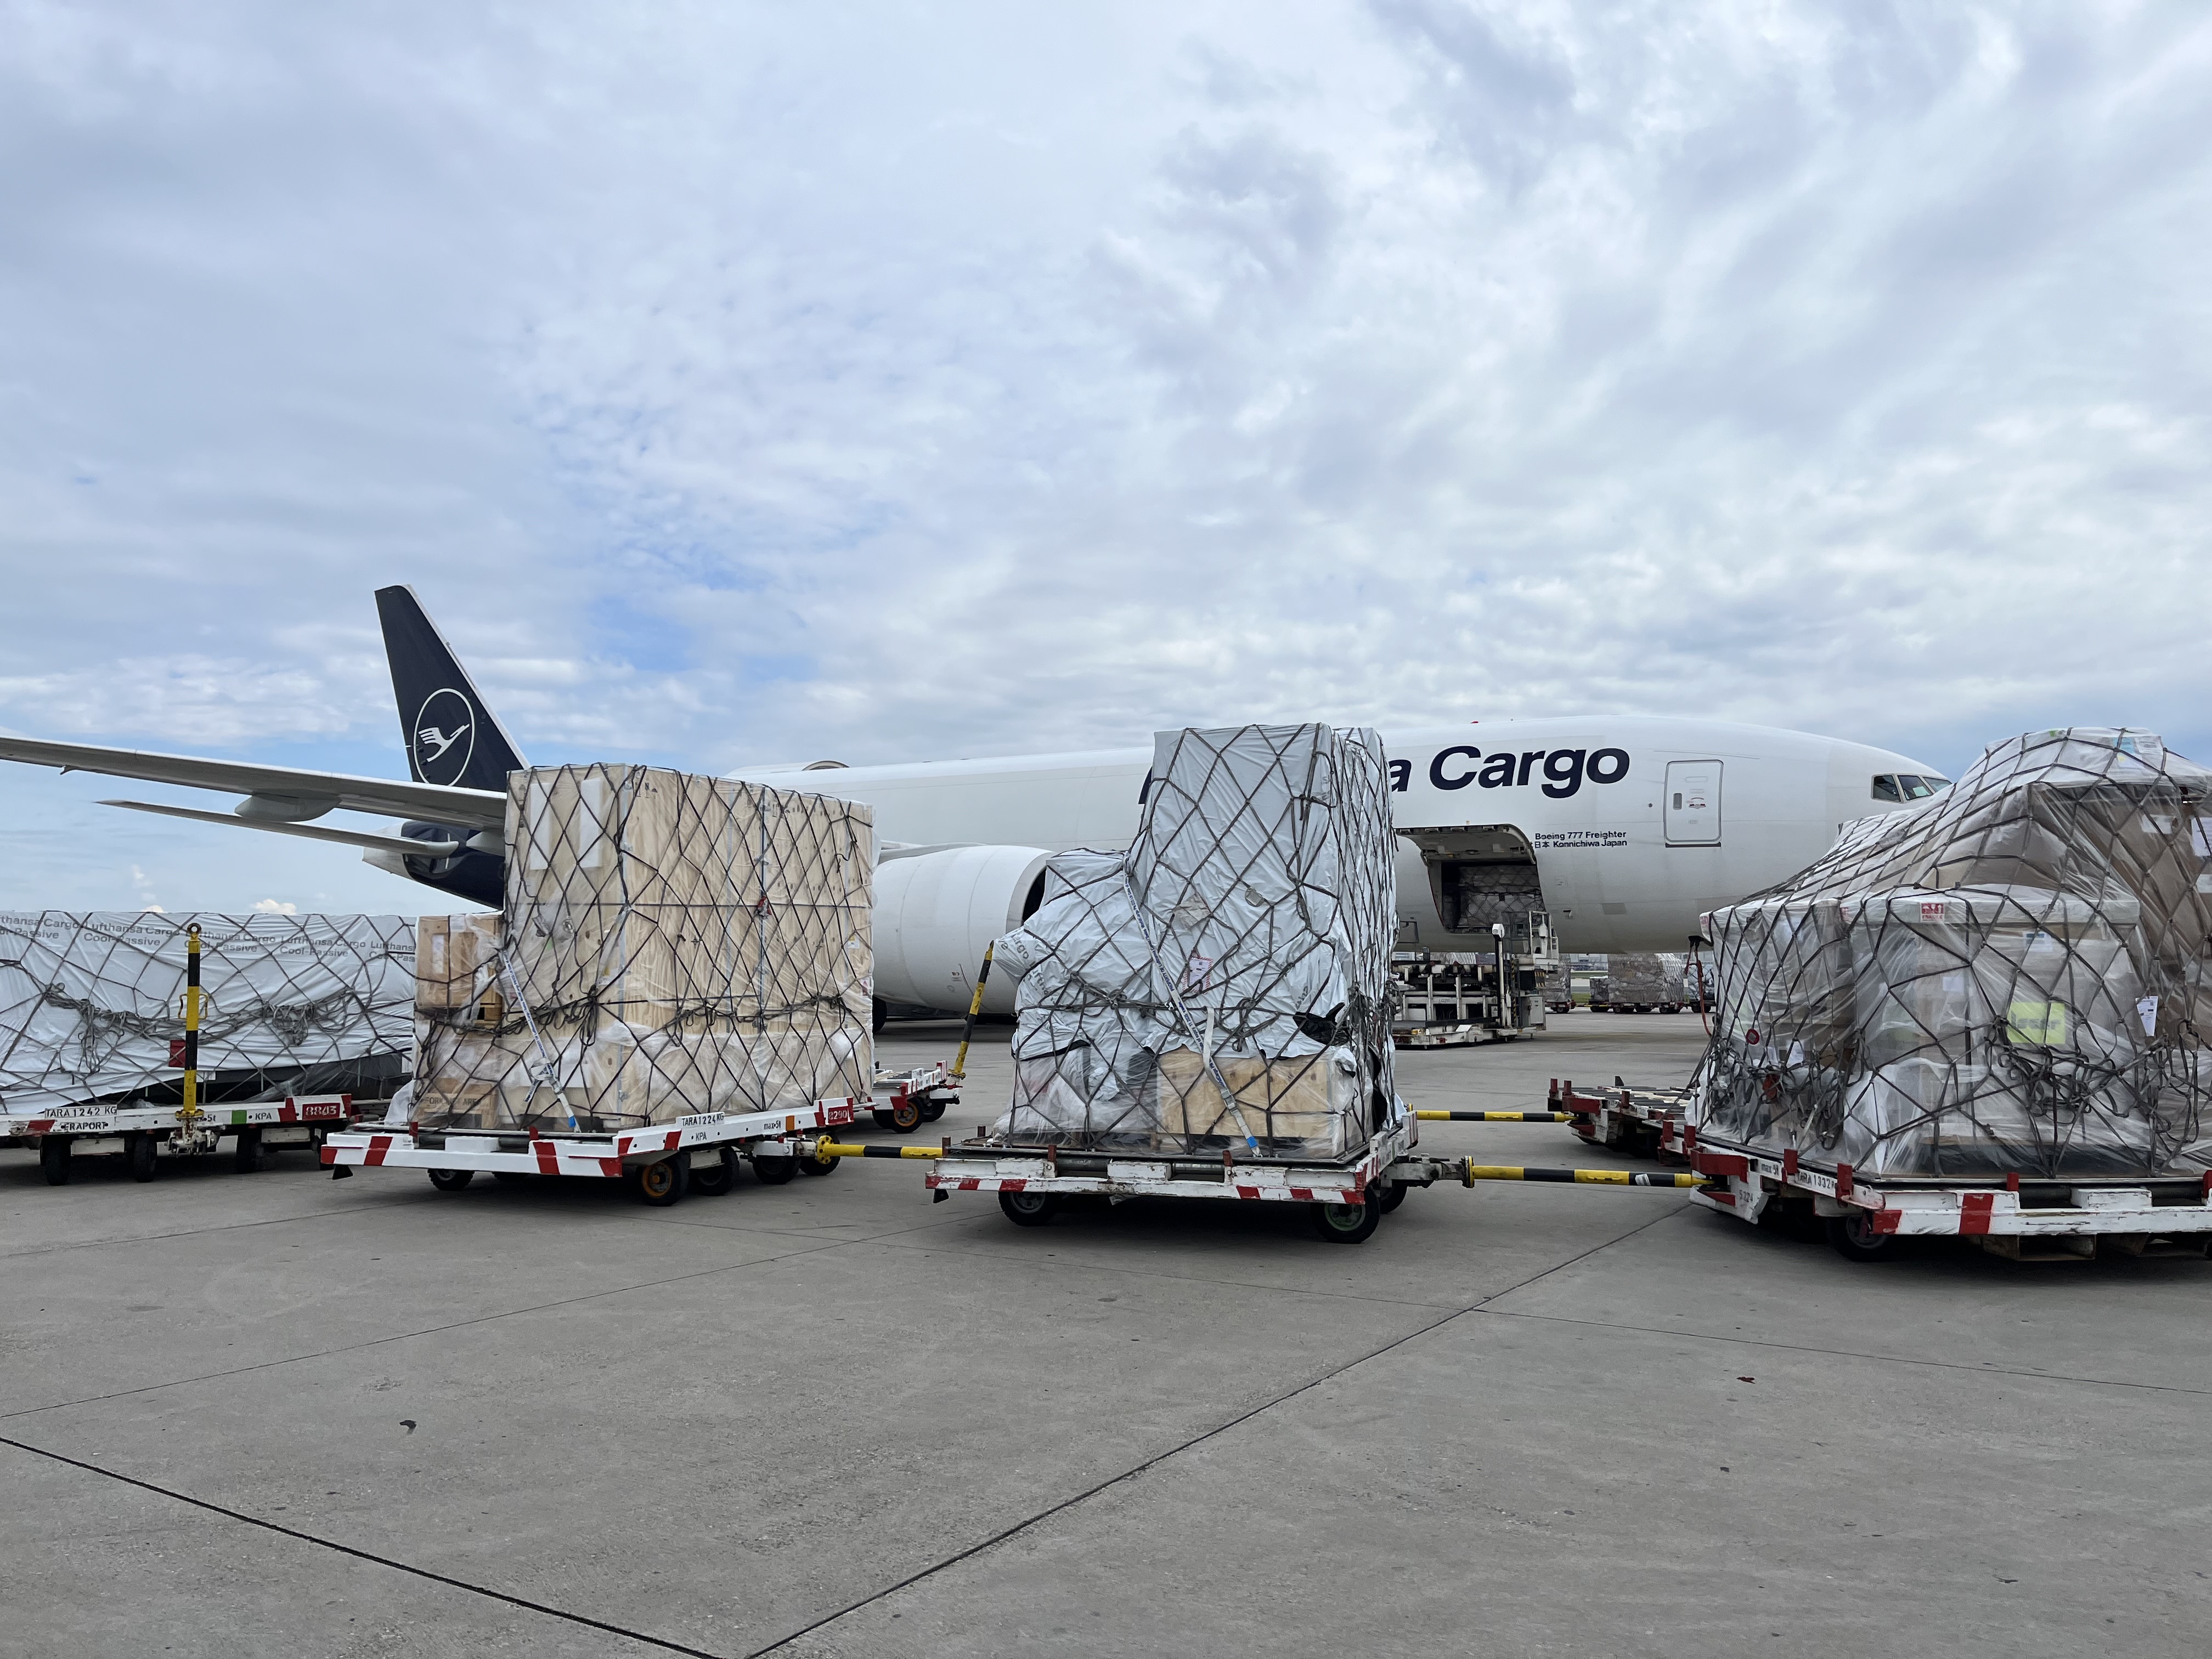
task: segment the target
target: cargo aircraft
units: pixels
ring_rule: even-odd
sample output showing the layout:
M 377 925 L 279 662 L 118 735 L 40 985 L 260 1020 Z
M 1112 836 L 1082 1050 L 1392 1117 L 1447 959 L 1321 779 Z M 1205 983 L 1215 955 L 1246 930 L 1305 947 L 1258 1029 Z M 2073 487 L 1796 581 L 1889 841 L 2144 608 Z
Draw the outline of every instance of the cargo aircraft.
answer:
M 1520 933 L 1533 914 L 1547 916 L 1556 947 L 1581 952 L 1681 950 L 1703 912 L 1769 885 L 1813 861 L 1850 820 L 1897 809 L 1948 785 L 1931 768 L 1878 747 L 1758 726 L 1669 717 L 1580 715 L 1491 720 L 1385 733 L 1398 837 L 1399 944 L 1407 950 L 1486 951 L 1500 925 Z M 1150 778 L 1150 747 L 1027 757 L 860 766 L 828 760 L 742 769 L 727 775 L 871 805 L 879 842 L 873 929 L 878 1002 L 964 1010 L 985 946 L 1036 908 L 1048 854 L 1078 846 L 1121 848 L 1133 836 Z M 456 898 L 496 908 L 504 880 L 507 775 L 526 763 L 410 587 L 388 586 L 376 594 L 411 777 L 402 781 L 0 736 L 0 758 L 237 794 L 229 813 L 122 799 L 105 804 L 202 822 L 245 826 L 356 847 L 375 866 Z M 398 832 L 331 827 L 319 821 L 338 811 L 402 818 Z M 1012 988 L 1002 978 L 988 987 L 986 1010 L 1011 1012 Z

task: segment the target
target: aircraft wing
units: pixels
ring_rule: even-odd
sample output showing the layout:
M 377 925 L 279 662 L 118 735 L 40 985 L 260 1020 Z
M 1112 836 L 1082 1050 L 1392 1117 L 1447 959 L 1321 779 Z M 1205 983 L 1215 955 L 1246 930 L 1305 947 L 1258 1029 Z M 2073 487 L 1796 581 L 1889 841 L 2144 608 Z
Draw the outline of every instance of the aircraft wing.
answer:
M 495 831 L 503 829 L 507 800 L 504 792 L 435 784 L 358 777 L 225 761 L 0 736 L 0 759 L 149 781 L 198 787 L 258 798 L 270 809 L 258 817 L 302 820 L 335 808 Z

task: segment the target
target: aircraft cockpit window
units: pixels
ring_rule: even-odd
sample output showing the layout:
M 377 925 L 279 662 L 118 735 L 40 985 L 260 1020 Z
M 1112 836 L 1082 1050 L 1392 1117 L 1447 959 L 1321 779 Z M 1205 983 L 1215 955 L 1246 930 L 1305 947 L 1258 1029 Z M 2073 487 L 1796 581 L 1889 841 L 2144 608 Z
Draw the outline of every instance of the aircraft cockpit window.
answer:
M 1936 793 L 1934 787 L 1923 777 L 1914 775 L 1899 775 L 1899 782 L 1902 793 L 1906 799 L 1918 799 L 1930 797 Z
M 1876 800 L 1895 802 L 1901 801 L 1904 798 L 1900 792 L 1898 777 L 1892 775 L 1878 775 L 1872 779 L 1872 798 Z

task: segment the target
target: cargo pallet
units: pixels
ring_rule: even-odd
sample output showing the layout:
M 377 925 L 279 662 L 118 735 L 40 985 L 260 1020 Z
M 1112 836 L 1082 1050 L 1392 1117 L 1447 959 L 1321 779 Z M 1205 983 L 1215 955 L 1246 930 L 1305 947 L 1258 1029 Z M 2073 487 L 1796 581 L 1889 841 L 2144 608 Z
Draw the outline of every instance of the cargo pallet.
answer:
M 222 1139 L 231 1139 L 235 1169 L 243 1174 L 264 1168 L 271 1153 L 285 1146 L 319 1146 L 330 1129 L 345 1127 L 354 1118 L 351 1094 L 290 1096 L 282 1101 L 208 1107 L 189 1113 L 182 1105 L 121 1103 L 62 1107 L 46 1112 L 0 1115 L 0 1144 L 35 1146 L 48 1185 L 68 1184 L 75 1156 L 120 1153 L 133 1180 L 154 1180 L 162 1159 L 204 1157 L 217 1151 Z
M 716 1195 L 733 1186 L 740 1157 L 750 1160 L 756 1177 L 766 1184 L 782 1184 L 797 1174 L 831 1174 L 839 1160 L 818 1152 L 819 1130 L 850 1125 L 875 1105 L 872 1097 L 823 1099 L 802 1112 L 703 1113 L 665 1123 L 611 1130 L 440 1129 L 420 1126 L 331 1134 L 324 1142 L 320 1158 L 337 1179 L 363 1167 L 422 1169 L 440 1190 L 459 1191 L 482 1172 L 510 1182 L 543 1176 L 628 1180 L 640 1200 L 656 1206 L 675 1204 L 692 1190 Z M 692 1162 L 701 1153 L 710 1154 L 705 1170 Z

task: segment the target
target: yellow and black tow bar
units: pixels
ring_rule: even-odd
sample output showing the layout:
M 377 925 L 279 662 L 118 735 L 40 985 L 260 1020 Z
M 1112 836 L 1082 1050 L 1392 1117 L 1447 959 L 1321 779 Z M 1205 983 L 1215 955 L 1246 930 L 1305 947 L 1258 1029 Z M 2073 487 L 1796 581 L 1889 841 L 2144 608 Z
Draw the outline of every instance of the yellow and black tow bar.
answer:
M 1506 1122 L 1572 1122 L 1577 1115 L 1552 1111 L 1465 1111 L 1425 1109 L 1412 1114 L 1419 1120 L 1428 1121 Z
M 1713 1184 L 1710 1176 L 1684 1172 L 1655 1172 L 1595 1168 L 1481 1165 L 1468 1158 L 1455 1164 L 1437 1161 L 1434 1164 L 1440 1175 L 1455 1175 L 1466 1187 L 1484 1181 L 1623 1185 L 1650 1188 L 1700 1189 Z
M 1483 1165 L 1468 1159 L 1454 1162 L 1431 1159 L 1429 1166 L 1441 1176 L 1455 1176 L 1468 1188 L 1484 1181 L 1621 1185 L 1662 1188 L 1698 1189 L 1712 1184 L 1710 1177 L 1689 1173 L 1638 1171 L 1599 1168 Z M 850 1157 L 907 1159 L 938 1159 L 948 1155 L 945 1148 L 884 1144 L 838 1143 L 825 1136 L 817 1140 L 813 1151 L 817 1160 Z
M 884 1144 L 854 1144 L 838 1143 L 825 1136 L 817 1140 L 812 1152 L 817 1161 L 847 1157 L 916 1159 L 935 1159 L 945 1156 L 943 1148 Z

